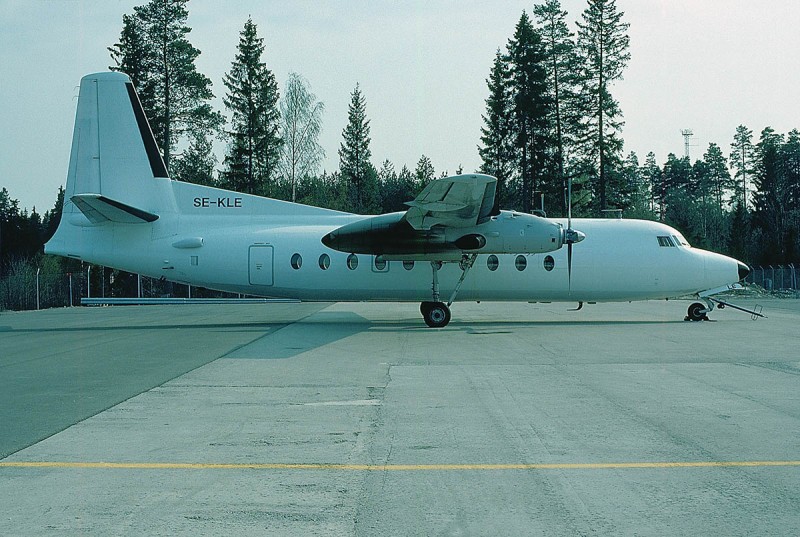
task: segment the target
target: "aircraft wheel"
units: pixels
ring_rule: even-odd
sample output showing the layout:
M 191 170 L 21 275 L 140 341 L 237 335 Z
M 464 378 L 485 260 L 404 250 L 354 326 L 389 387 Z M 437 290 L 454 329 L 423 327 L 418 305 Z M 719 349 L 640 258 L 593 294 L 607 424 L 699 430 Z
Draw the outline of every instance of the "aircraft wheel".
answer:
M 451 313 L 447 305 L 441 302 L 423 302 L 421 308 L 425 322 L 430 328 L 444 328 L 450 321 L 451 317 Z
M 433 305 L 435 304 L 435 302 L 427 301 L 423 301 L 420 305 L 420 313 L 424 316 L 422 317 L 427 317 L 428 313 Z
M 701 321 L 707 319 L 706 313 L 704 310 L 707 308 L 701 303 L 694 303 L 689 306 L 687 314 L 687 318 L 692 321 Z

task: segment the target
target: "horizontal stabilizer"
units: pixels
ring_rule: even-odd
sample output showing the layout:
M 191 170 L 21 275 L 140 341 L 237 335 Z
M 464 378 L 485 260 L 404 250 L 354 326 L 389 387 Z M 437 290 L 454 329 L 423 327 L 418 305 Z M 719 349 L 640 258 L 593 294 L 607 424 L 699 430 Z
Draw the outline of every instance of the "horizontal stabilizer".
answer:
M 148 223 L 157 220 L 159 216 L 105 197 L 99 194 L 81 194 L 70 197 L 71 200 L 92 223 L 101 223 L 107 221 L 119 223 Z

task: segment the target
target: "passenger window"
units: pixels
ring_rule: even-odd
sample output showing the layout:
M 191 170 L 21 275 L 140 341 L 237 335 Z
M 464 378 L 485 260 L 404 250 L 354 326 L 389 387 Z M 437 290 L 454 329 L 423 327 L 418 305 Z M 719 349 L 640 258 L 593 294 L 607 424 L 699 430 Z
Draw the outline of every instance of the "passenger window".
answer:
M 548 255 L 544 258 L 543 265 L 545 270 L 549 272 L 553 270 L 555 263 L 554 264 L 554 259 L 552 256 Z
M 525 257 L 522 255 L 518 255 L 515 260 L 515 266 L 518 271 L 524 271 L 527 265 L 527 261 Z
M 386 269 L 387 265 L 387 261 L 381 256 L 376 256 L 374 259 L 374 266 L 375 270 L 380 271 L 382 271 Z
M 358 263 L 358 259 L 356 255 L 354 254 L 350 254 L 347 259 L 347 265 L 348 269 L 353 270 L 357 269 Z
M 404 269 L 411 271 L 414 267 L 414 261 L 412 260 L 408 261 L 403 261 L 403 265 Z
M 493 254 L 488 256 L 487 261 L 487 266 L 490 271 L 494 271 L 498 269 L 499 263 L 498 257 Z
M 293 269 L 297 270 L 301 268 L 302 264 L 302 258 L 300 254 L 299 253 L 295 253 L 291 258 L 291 265 Z
M 320 269 L 325 270 L 327 270 L 330 266 L 330 258 L 328 254 L 322 254 L 319 258 L 319 265 Z

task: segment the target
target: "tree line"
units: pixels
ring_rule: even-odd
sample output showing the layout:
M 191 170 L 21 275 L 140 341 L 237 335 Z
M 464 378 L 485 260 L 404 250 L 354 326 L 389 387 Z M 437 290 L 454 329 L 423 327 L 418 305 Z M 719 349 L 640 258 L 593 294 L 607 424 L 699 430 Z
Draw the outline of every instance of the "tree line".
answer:
M 696 246 L 728 254 L 753 264 L 786 263 L 797 261 L 800 250 L 800 152 L 797 128 L 783 136 L 767 126 L 755 142 L 752 131 L 742 124 L 735 131 L 728 156 L 718 144 L 710 143 L 702 158 L 694 162 L 671 153 L 660 166 L 651 151 L 642 164 L 635 153 L 624 154 L 621 130 L 624 124 L 621 106 L 612 93 L 614 83 L 621 79 L 630 57 L 627 21 L 614 0 L 590 0 L 572 32 L 559 0 L 545 0 L 533 6 L 533 19 L 523 11 L 505 47 L 497 49 L 487 82 L 488 91 L 479 148 L 481 171 L 498 177 L 498 205 L 527 212 L 544 209 L 551 216 L 566 216 L 567 182 L 573 183 L 572 214 L 599 217 L 609 210 L 630 217 L 663 221 L 680 229 Z
M 751 263 L 787 263 L 797 260 L 800 243 L 800 134 L 796 129 L 784 135 L 766 127 L 754 141 L 752 131 L 743 125 L 736 128 L 728 155 L 714 142 L 696 162 L 670 154 L 660 166 L 651 151 L 642 164 L 635 153 L 623 154 L 623 111 L 611 92 L 630 61 L 628 25 L 614 0 L 589 0 L 572 32 L 559 0 L 545 0 L 533 6 L 533 19 L 524 10 L 505 46 L 497 49 L 487 79 L 487 96 L 478 149 L 482 164 L 478 171 L 498 177 L 498 206 L 528 212 L 544 210 L 550 217 L 567 215 L 567 182 L 573 185 L 572 209 L 575 216 L 601 216 L 607 211 L 622 211 L 623 216 L 664 221 L 680 229 L 694 245 L 728 254 Z M 372 161 L 370 129 L 365 96 L 357 83 L 351 94 L 347 124 L 343 130 L 337 171 L 319 171 L 325 153 L 318 141 L 325 106 L 313 93 L 309 82 L 298 73 L 290 73 L 282 95 L 275 77 L 265 62 L 265 44 L 252 17 L 244 23 L 229 71 L 223 75 L 224 113 L 211 107 L 213 81 L 198 71 L 195 62 L 201 52 L 190 43 L 187 0 L 151 0 L 123 16 L 119 41 L 108 47 L 113 69 L 128 74 L 136 87 L 171 178 L 356 213 L 371 214 L 401 210 L 437 173 L 429 157 L 422 155 L 413 170 L 385 160 L 376 168 Z M 63 201 L 63 189 L 59 190 L 54 208 L 42 215 L 22 209 L 5 188 L 0 194 L 0 281 L 6 282 L 13 269 L 43 265 L 42 246 L 56 229 Z M 46 263 L 65 272 L 81 269 L 61 259 Z M 214 140 L 224 140 L 225 152 L 221 162 L 214 153 Z M 130 291 L 130 280 L 119 275 L 117 287 Z

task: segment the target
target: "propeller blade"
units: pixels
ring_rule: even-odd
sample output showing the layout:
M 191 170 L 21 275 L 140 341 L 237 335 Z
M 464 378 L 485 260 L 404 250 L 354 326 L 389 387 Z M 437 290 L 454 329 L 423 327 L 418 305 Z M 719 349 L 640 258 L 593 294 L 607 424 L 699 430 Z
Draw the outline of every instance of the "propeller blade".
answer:
M 571 279 L 572 257 L 572 249 L 573 243 L 571 219 L 572 195 L 572 178 L 571 175 L 568 179 L 568 202 L 567 206 L 568 210 L 568 224 L 567 235 L 568 239 L 567 243 L 568 247 L 568 290 L 571 291 Z
M 568 179 L 568 201 L 567 205 L 568 211 L 568 229 L 572 230 L 571 225 L 571 207 L 572 203 L 571 200 L 572 184 L 572 180 L 571 175 Z
M 568 254 L 568 290 L 571 291 L 571 276 L 572 256 L 572 252 L 573 242 L 569 241 L 567 245 L 568 246 L 567 250 Z

